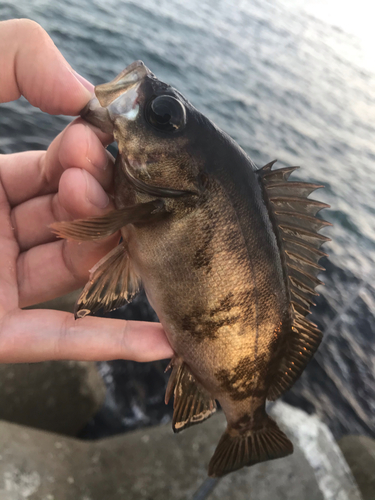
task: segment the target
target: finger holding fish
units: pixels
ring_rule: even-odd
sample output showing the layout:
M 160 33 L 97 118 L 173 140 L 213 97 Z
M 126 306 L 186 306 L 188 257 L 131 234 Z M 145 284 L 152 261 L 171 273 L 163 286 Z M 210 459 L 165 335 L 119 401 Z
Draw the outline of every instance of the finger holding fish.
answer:
M 56 193 L 58 189 L 59 180 L 64 171 L 69 168 L 74 167 L 85 169 L 95 177 L 106 190 L 110 187 L 113 177 L 113 159 L 104 148 L 113 140 L 111 136 L 103 133 L 96 127 L 88 124 L 83 127 L 81 119 L 77 119 L 54 139 L 46 151 L 36 151 L 24 153 L 17 153 L 1 156 L 0 166 L 2 182 L 9 204 L 13 207 L 38 196 Z M 97 164 L 97 168 L 92 167 Z
M 33 151 L 0 156 L 0 232 L 2 237 L 0 327 L 0 357 L 2 362 L 33 362 L 55 359 L 90 359 L 94 360 L 127 358 L 143 361 L 170 356 L 171 350 L 160 325 L 138 324 L 90 318 L 78 325 L 71 314 L 58 311 L 23 311 L 18 308 L 50 297 L 54 293 L 78 287 L 81 279 L 87 280 L 87 272 L 80 275 L 90 263 L 90 254 L 96 261 L 116 244 L 107 242 L 76 245 L 74 250 L 70 243 L 58 241 L 46 229 L 48 222 L 57 218 L 52 209 L 52 201 L 64 172 L 73 167 L 85 170 L 103 191 L 110 190 L 112 176 L 111 167 L 101 171 L 95 166 L 97 158 L 106 154 L 103 147 L 112 140 L 111 136 L 86 123 L 80 133 L 75 127 L 77 120 L 55 139 L 48 151 Z M 72 70 L 44 30 L 35 22 L 28 20 L 10 20 L 1 22 L 0 46 L 2 69 L 0 95 L 0 103 L 18 99 L 21 94 L 33 105 L 51 114 L 76 115 L 89 99 L 93 86 Z M 81 195 L 71 202 L 68 190 L 62 189 L 61 217 L 98 215 L 98 207 L 85 204 L 85 188 L 82 184 Z M 88 130 L 92 140 L 88 148 L 82 133 Z M 57 289 L 56 282 L 61 278 L 65 285 Z M 84 197 L 84 206 L 79 205 L 78 199 Z M 79 179 L 69 179 L 79 187 Z M 78 268 L 71 267 L 75 260 Z M 69 250 L 62 256 L 65 246 Z
M 57 154 L 58 160 L 64 170 L 73 166 L 83 169 L 89 173 L 100 183 L 104 190 L 108 191 L 112 189 L 114 157 L 104 148 L 112 141 L 112 136 L 103 133 L 97 128 L 79 118 L 66 128 L 61 141 L 58 145 L 58 150 Z M 55 159 L 51 158 L 51 167 Z
M 50 242 L 55 239 L 48 226 L 57 220 L 69 220 L 79 217 L 99 215 L 113 208 L 107 191 L 112 189 L 113 177 L 113 158 L 103 145 L 112 139 L 94 127 L 83 123 L 79 118 L 54 140 L 46 152 L 35 153 L 35 160 L 30 162 L 22 153 L 4 156 L 0 166 L 3 183 L 8 197 L 13 207 L 11 213 L 12 223 L 21 251 L 27 250 L 35 246 Z M 20 190 L 20 185 L 26 189 Z
M 72 146 L 71 139 L 63 134 L 55 140 L 45 155 L 45 176 L 52 182 L 47 189 L 52 190 L 57 178 L 59 182 L 56 193 L 37 196 L 14 207 L 11 215 L 14 228 L 21 250 L 17 265 L 19 279 L 21 307 L 34 304 L 79 288 L 87 281 L 90 268 L 116 245 L 119 239 L 116 235 L 100 243 L 96 242 L 81 244 L 70 242 L 56 241 L 56 237 L 50 232 L 49 225 L 59 220 L 67 220 L 105 214 L 113 208 L 110 196 L 104 189 L 112 183 L 113 173 L 112 161 L 105 151 L 101 141 L 107 141 L 106 136 L 100 133 L 96 134 L 94 129 L 79 123 L 71 126 L 71 134 L 79 136 L 89 130 L 91 135 L 90 144 L 94 145 L 92 156 L 101 159 L 105 167 L 102 172 L 87 161 L 87 145 L 81 149 L 77 148 L 68 155 L 62 153 L 68 146 Z M 56 272 L 59 272 L 60 280 L 55 280 Z M 46 192 L 44 186 L 40 192 Z
M 119 236 L 115 234 L 100 242 L 79 242 L 59 240 L 36 246 L 20 254 L 17 260 L 17 271 L 19 291 L 19 307 L 23 308 L 56 298 L 76 290 L 84 285 L 89 278 L 89 271 L 98 261 L 118 244 Z
M 89 317 L 76 322 L 72 314 L 62 311 L 42 310 L 34 309 L 25 311 L 17 310 L 7 315 L 0 323 L 0 362 L 8 363 L 37 362 L 52 360 L 102 361 L 107 360 L 127 359 L 142 362 L 168 358 L 173 354 L 161 325 L 157 323 L 153 323 Z
M 95 178 L 88 172 L 80 168 L 71 167 L 62 174 L 57 193 L 39 196 L 14 207 L 11 213 L 12 223 L 21 251 L 25 251 L 35 246 L 54 241 L 54 237 L 49 228 L 52 223 L 63 220 L 72 220 L 78 218 L 100 215 L 114 208 L 110 197 Z

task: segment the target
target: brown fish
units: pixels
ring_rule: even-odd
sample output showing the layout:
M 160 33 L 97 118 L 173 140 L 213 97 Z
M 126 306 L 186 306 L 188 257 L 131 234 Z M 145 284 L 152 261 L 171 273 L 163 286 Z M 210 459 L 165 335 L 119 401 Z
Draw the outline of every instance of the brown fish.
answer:
M 235 142 L 198 111 L 176 90 L 159 80 L 140 62 L 134 62 L 110 83 L 96 86 L 96 96 L 81 113 L 84 118 L 104 131 L 112 133 L 119 147 L 115 171 L 115 210 L 104 217 L 55 224 L 54 230 L 61 237 L 79 240 L 99 239 L 121 230 L 122 243 L 96 265 L 76 307 L 76 318 L 102 309 L 110 310 L 125 304 L 138 290 L 141 283 L 164 328 L 175 354 L 171 362 L 172 371 L 166 393 L 166 403 L 174 393 L 173 428 L 175 432 L 206 419 L 215 411 L 217 399 L 226 415 L 228 425 L 209 464 L 209 475 L 219 476 L 242 467 L 285 456 L 293 452 L 292 443 L 265 412 L 265 400 L 275 400 L 297 380 L 321 341 L 321 331 L 306 318 L 318 283 L 319 259 L 325 254 L 318 249 L 328 238 L 317 233 L 327 222 L 315 217 L 318 212 L 329 205 L 306 198 L 320 185 L 287 181 L 295 167 L 272 170 L 273 162 L 259 169 Z

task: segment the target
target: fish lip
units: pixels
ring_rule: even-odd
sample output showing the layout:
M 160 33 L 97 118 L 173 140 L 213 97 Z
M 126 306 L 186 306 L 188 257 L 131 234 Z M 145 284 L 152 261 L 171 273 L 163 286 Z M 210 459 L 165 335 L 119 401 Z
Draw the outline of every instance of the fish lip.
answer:
M 138 89 L 145 77 L 154 77 L 153 73 L 148 69 L 142 61 L 138 60 L 126 67 L 115 79 L 108 83 L 102 84 L 95 87 L 95 97 L 93 97 L 81 112 L 81 117 L 103 130 L 104 132 L 113 133 L 114 127 L 114 122 L 119 116 L 128 120 L 135 120 L 138 115 L 139 107 L 137 103 L 138 97 Z
M 113 124 L 110 119 L 107 109 L 101 106 L 97 98 L 93 97 L 81 111 L 80 114 L 81 118 L 93 125 L 99 128 L 101 131 L 112 135 L 114 130 Z
M 122 94 L 127 92 L 132 89 L 135 85 L 139 85 L 143 80 L 147 76 L 153 77 L 154 76 L 142 61 L 135 61 L 124 69 L 117 77 L 110 82 L 98 85 L 95 88 L 95 94 L 99 102 L 102 107 L 107 107 Z
M 145 77 L 154 77 L 150 70 L 145 65 L 142 61 L 138 60 L 131 64 L 110 83 L 95 87 L 96 95 L 101 105 L 106 107 L 111 120 L 114 121 L 120 116 L 131 121 L 135 120 L 138 115 L 139 110 L 138 99 L 138 90 Z
M 121 79 L 118 83 L 124 84 L 128 83 L 129 85 L 133 85 L 138 82 L 142 80 L 146 76 L 154 76 L 153 74 L 140 59 L 132 63 L 123 70 L 117 78 L 121 75 Z
M 124 118 L 131 121 L 135 120 L 138 115 L 139 110 L 138 97 L 138 90 L 141 82 L 133 84 L 118 97 L 106 108 L 110 119 L 114 122 L 118 117 Z

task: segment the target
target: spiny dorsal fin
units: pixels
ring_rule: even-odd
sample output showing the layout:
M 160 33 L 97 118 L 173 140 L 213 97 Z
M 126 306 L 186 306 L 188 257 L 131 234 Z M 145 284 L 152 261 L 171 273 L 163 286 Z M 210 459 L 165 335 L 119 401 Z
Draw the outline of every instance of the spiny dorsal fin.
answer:
M 94 313 L 101 309 L 106 312 L 118 308 L 131 301 L 135 294 L 139 291 L 140 285 L 140 279 L 133 270 L 124 242 L 116 247 L 95 265 L 90 272 L 90 278 L 77 301 L 74 313 L 76 318 L 81 318 Z
M 174 394 L 173 430 L 176 433 L 190 426 L 203 421 L 210 417 L 216 410 L 216 402 L 209 394 L 194 378 L 186 364 L 182 362 L 179 358 L 174 358 L 171 363 L 173 367 L 166 391 L 165 401 L 167 404 L 173 391 Z
M 315 216 L 320 210 L 330 206 L 308 198 L 312 191 L 324 186 L 310 183 L 288 181 L 290 174 L 299 167 L 289 167 L 276 170 L 271 169 L 275 162 L 271 162 L 257 172 L 262 182 L 267 203 L 274 224 L 283 258 L 290 297 L 291 331 L 287 340 L 287 352 L 282 360 L 277 374 L 268 392 L 268 400 L 274 400 L 293 385 L 320 344 L 322 335 L 316 326 L 305 317 L 310 313 L 310 306 L 315 304 L 312 299 L 317 294 L 314 289 L 318 284 L 323 284 L 317 277 L 318 272 L 323 269 L 318 263 L 319 259 L 326 255 L 320 250 L 320 246 L 330 239 L 317 232 L 322 228 L 331 224 Z

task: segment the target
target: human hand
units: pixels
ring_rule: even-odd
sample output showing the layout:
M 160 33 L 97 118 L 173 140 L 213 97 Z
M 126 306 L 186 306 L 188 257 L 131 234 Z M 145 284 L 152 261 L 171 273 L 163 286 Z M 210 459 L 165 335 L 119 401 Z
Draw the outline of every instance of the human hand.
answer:
M 106 192 L 111 190 L 113 160 L 104 148 L 113 139 L 80 119 L 76 119 L 52 142 L 47 151 L 34 151 L 0 156 L 0 362 L 32 362 L 57 359 L 94 360 L 125 359 L 144 361 L 167 358 L 173 354 L 160 324 L 89 317 L 77 320 L 70 313 L 48 310 L 22 310 L 21 308 L 60 296 L 84 285 L 89 277 L 89 269 L 119 242 L 117 234 L 99 242 L 79 243 L 56 239 L 48 227 L 52 222 L 102 215 L 114 208 Z M 92 95 L 93 87 L 71 69 L 48 35 L 38 24 L 28 20 L 0 21 L 0 103 L 18 99 L 22 94 L 33 105 L 50 114 L 78 115 Z

